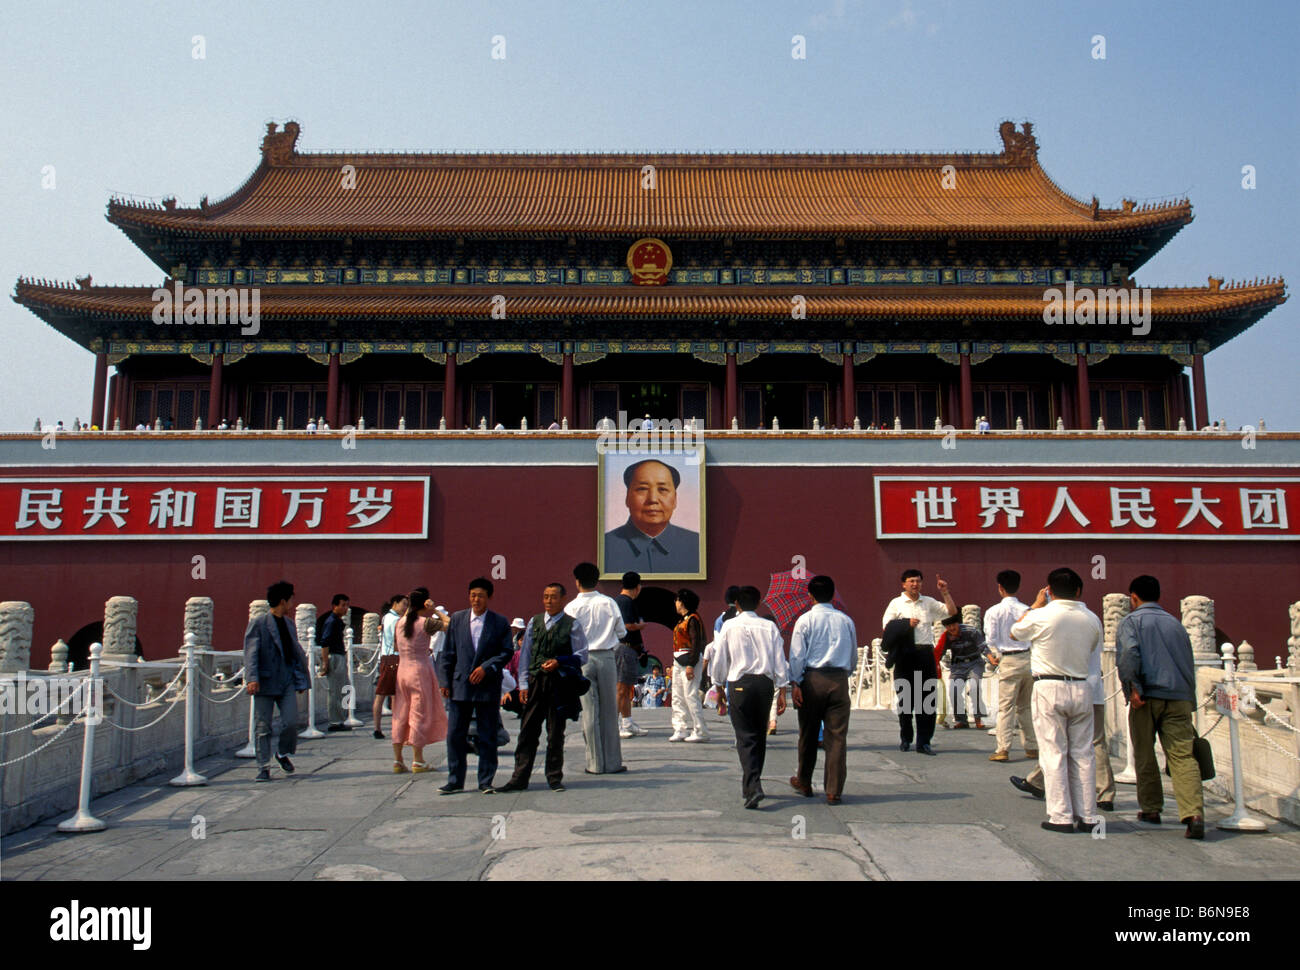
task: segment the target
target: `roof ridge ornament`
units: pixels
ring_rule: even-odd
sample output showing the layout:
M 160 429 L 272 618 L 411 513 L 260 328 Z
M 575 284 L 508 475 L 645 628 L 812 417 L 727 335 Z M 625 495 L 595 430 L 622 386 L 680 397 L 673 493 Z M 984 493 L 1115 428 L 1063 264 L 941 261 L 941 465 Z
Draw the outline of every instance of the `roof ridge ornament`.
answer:
M 295 153 L 295 147 L 300 131 L 300 125 L 295 121 L 287 121 L 281 131 L 276 122 L 268 122 L 261 149 L 264 161 L 271 166 L 288 165 Z
M 1016 164 L 1029 164 L 1036 161 L 1038 144 L 1032 133 L 1034 128 L 1032 122 L 1023 122 L 1023 131 L 1017 131 L 1014 122 L 1008 120 L 1000 123 L 999 132 L 1004 146 L 1003 155 L 1009 161 Z

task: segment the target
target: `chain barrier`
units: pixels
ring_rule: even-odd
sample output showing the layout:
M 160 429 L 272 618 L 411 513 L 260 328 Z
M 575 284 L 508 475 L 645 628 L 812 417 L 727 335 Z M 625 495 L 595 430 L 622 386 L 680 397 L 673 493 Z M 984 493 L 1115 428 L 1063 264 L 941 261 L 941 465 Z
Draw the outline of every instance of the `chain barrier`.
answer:
M 84 713 L 75 716 L 55 735 L 39 747 L 19 757 L 6 762 L 0 763 L 0 768 L 6 768 L 38 753 L 51 745 L 66 733 L 70 728 L 84 719 Z
M 183 694 L 174 699 L 165 711 L 158 717 L 147 724 L 135 727 L 127 727 L 111 720 L 105 716 L 103 720 L 104 723 L 123 731 L 130 732 L 136 732 L 141 731 L 153 726 L 158 723 L 171 713 L 184 698 Z
M 211 694 L 205 693 L 200 686 L 199 691 L 200 697 L 205 699 L 212 703 L 219 704 L 227 704 L 238 698 L 246 693 L 242 688 L 238 688 L 224 698 L 218 698 Z M 235 678 L 233 676 L 230 680 L 225 682 L 227 686 L 232 685 Z M 236 677 L 242 677 L 242 669 Z
M 1249 718 L 1243 718 L 1240 720 L 1261 736 L 1268 745 L 1291 760 L 1300 763 L 1300 758 L 1277 743 Z
M 382 657 L 381 651 L 382 645 L 369 646 L 365 645 L 353 645 L 354 652 L 358 650 L 365 650 L 373 652 L 372 660 L 368 664 L 362 663 L 357 665 L 356 672 L 362 676 L 369 676 L 373 674 L 377 668 Z
M 80 686 L 55 707 L 32 722 L 10 730 L 0 731 L 0 736 L 8 736 L 38 727 L 43 722 L 60 713 L 68 703 L 84 692 Z
M 183 667 L 174 679 L 163 687 L 159 694 L 155 697 L 139 703 L 128 700 L 117 693 L 109 684 L 107 678 L 101 677 L 105 690 L 120 702 L 132 708 L 141 708 L 158 702 L 167 696 L 180 680 L 184 673 Z
M 245 668 L 242 667 L 237 671 L 229 675 L 219 672 L 214 675 L 209 675 L 199 667 L 195 668 L 202 678 L 210 682 L 221 684 L 230 682 L 242 676 Z
M 1300 733 L 1300 730 L 1287 720 L 1271 711 L 1261 703 L 1258 708 L 1263 714 L 1266 719 L 1274 721 L 1280 726 L 1294 733 Z

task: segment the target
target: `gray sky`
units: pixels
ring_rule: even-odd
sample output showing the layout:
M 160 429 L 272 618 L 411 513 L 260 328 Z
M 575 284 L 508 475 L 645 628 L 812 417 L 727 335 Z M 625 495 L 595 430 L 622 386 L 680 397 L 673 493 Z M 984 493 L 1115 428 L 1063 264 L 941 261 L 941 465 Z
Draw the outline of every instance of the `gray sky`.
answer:
M 1196 219 L 1137 274 L 1141 285 L 1204 285 L 1207 276 L 1300 278 L 1297 261 L 1300 13 L 1292 2 L 1166 4 L 827 0 L 805 4 L 764 2 L 537 2 L 27 4 L 6 10 L 0 161 L 0 276 L 11 284 L 21 275 L 64 280 L 91 273 L 96 283 L 157 285 L 163 276 L 103 215 L 111 192 L 178 197 L 183 206 L 230 194 L 254 169 L 266 121 L 297 119 L 305 151 L 1000 151 L 995 128 L 1003 118 L 1034 121 L 1042 166 L 1065 192 L 1104 204 L 1190 195 Z M 89 416 L 94 358 L 9 299 L 0 304 L 0 430 Z M 1300 430 L 1295 298 L 1206 359 L 1210 410 L 1233 427 L 1265 418 L 1272 429 Z M 807 59 L 790 57 L 794 34 L 806 36 Z M 1255 166 L 1257 188 L 1242 189 L 1244 165 Z M 506 38 L 505 60 L 490 57 L 496 35 Z M 1092 57 L 1098 34 L 1105 37 L 1106 59 Z M 55 187 L 41 186 L 51 165 Z

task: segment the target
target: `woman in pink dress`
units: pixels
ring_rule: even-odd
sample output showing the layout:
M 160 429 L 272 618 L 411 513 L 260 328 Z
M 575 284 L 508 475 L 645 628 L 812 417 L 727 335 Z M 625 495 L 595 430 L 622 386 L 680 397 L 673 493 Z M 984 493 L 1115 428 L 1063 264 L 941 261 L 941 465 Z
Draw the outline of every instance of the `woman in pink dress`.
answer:
M 403 773 L 408 770 L 403 760 L 403 746 L 410 745 L 413 749 L 412 773 L 432 772 L 433 767 L 424 761 L 423 746 L 444 740 L 447 734 L 447 717 L 437 682 L 431 654 L 431 635 L 446 628 L 450 618 L 445 614 L 437 613 L 426 589 L 418 588 L 411 593 L 407 612 L 396 626 L 394 639 L 399 658 L 391 724 L 394 758 L 393 773 Z

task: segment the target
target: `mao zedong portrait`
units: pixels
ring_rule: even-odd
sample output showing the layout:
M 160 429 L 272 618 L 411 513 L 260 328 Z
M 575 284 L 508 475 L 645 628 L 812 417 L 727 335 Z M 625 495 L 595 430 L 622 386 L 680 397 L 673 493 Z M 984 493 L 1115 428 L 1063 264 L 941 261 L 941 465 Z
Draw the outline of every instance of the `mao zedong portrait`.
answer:
M 671 524 L 671 519 L 677 507 L 681 474 L 677 469 L 659 460 L 649 459 L 628 465 L 623 474 L 629 518 L 623 525 L 604 534 L 604 571 L 608 573 L 635 571 L 644 574 L 697 574 L 700 570 L 700 533 Z

